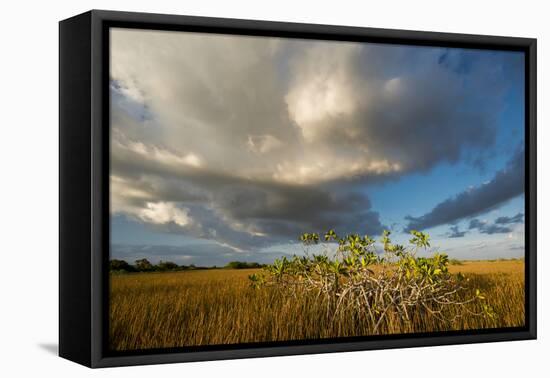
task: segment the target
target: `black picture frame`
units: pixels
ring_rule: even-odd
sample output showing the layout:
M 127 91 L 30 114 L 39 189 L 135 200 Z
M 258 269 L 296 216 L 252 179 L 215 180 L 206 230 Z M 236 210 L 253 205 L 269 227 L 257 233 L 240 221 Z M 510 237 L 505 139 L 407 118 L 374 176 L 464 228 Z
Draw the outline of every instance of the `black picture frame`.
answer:
M 273 356 L 456 344 L 535 339 L 537 326 L 536 305 L 536 39 L 335 26 L 213 18 L 93 10 L 62 21 L 59 25 L 59 216 L 59 356 L 90 367 L 102 367 Z M 113 353 L 107 349 L 109 228 L 109 71 L 109 27 L 120 27 L 279 37 L 456 47 L 478 49 L 521 51 L 525 53 L 525 111 L 526 175 L 525 254 L 526 327 L 515 328 L 420 334 L 375 336 L 311 342 L 296 342 L 150 350 L 141 352 Z

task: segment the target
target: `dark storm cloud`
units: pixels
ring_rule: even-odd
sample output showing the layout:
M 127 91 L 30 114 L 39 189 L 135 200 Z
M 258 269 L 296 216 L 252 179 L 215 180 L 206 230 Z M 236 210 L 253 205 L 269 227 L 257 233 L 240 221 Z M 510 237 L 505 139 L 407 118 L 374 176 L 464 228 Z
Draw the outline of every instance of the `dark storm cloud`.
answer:
M 512 232 L 512 228 L 508 226 L 503 226 L 495 223 L 485 222 L 481 221 L 477 219 L 472 219 L 469 224 L 469 230 L 476 230 L 481 233 L 490 235 L 493 234 L 508 233 Z
M 450 232 L 446 235 L 450 238 L 459 238 L 464 237 L 467 232 L 465 231 L 460 231 L 458 226 L 456 225 L 450 227 Z
M 493 234 L 504 234 L 509 233 L 513 230 L 509 227 L 505 226 L 501 226 L 494 224 L 490 224 L 478 229 L 480 233 L 492 235 Z
M 438 204 L 429 212 L 419 217 L 407 216 L 408 223 L 406 230 L 416 229 L 421 230 L 426 229 L 440 225 L 452 223 L 462 219 L 475 216 L 491 210 L 524 193 L 524 178 L 525 156 L 524 149 L 520 148 L 514 154 L 507 164 L 505 168 L 497 172 L 491 181 L 478 186 L 464 191 Z M 496 227 L 495 232 L 499 230 Z
M 365 194 L 352 191 L 347 187 L 325 187 L 321 185 L 299 185 L 258 178 L 244 177 L 231 173 L 207 168 L 167 164 L 135 151 L 115 144 L 112 148 L 111 172 L 114 177 L 125 177 L 126 185 L 118 191 L 113 191 L 116 197 L 123 197 L 125 204 L 142 209 L 151 199 L 178 203 L 187 210 L 187 214 L 195 221 L 194 226 L 176 227 L 172 224 L 156 225 L 156 230 L 164 229 L 168 232 L 181 232 L 192 236 L 223 241 L 237 248 L 252 248 L 295 239 L 303 232 L 322 232 L 333 228 L 343 232 L 356 232 L 379 235 L 385 227 L 381 222 L 378 213 L 371 210 L 371 202 Z M 144 192 L 142 197 L 132 198 L 127 191 L 137 188 Z
M 496 224 L 510 224 L 519 223 L 523 222 L 524 217 L 524 213 L 519 213 L 514 216 L 510 217 L 505 216 L 497 218 L 495 221 Z
M 470 220 L 468 229 L 472 230 L 476 230 L 481 233 L 486 234 L 490 234 L 509 233 L 513 231 L 512 225 L 520 223 L 523 223 L 524 213 L 519 213 L 514 216 L 510 217 L 504 216 L 497 218 L 493 223 L 485 221 L 481 221 L 478 219 L 474 219 Z
M 473 229 L 482 228 L 484 225 L 484 223 L 478 219 L 473 219 L 471 220 L 470 220 L 468 229 L 472 230 Z
M 334 227 L 342 232 L 365 232 L 376 235 L 381 233 L 383 227 L 376 212 L 370 211 L 371 205 L 370 201 L 366 195 L 357 193 L 339 193 L 308 186 L 277 185 L 265 186 L 249 183 L 245 186 L 233 186 L 216 194 L 215 203 L 217 208 L 228 214 L 233 218 L 244 221 L 259 222 L 261 232 L 267 232 L 285 236 L 296 237 L 300 232 L 311 231 L 324 231 Z M 289 225 L 292 231 L 287 230 Z
M 170 232 L 181 232 L 192 236 L 223 241 L 237 248 L 247 249 L 296 239 L 302 232 L 322 232 L 333 228 L 341 232 L 356 232 L 379 235 L 385 227 L 381 222 L 378 213 L 371 210 L 372 206 L 368 197 L 363 194 L 319 187 L 268 182 L 228 175 L 218 172 L 211 172 L 196 170 L 183 175 L 172 175 L 170 180 L 166 180 L 166 172 L 161 172 L 138 160 L 133 160 L 146 177 L 127 182 L 130 188 L 140 187 L 147 195 L 143 198 L 132 198 L 126 195 L 125 200 L 130 205 L 142 208 L 151 198 L 178 203 L 187 210 L 189 217 L 195 221 L 195 227 L 178 228 L 171 224 L 157 225 L 156 229 L 164 229 Z M 113 172 L 118 173 L 118 165 L 114 164 Z

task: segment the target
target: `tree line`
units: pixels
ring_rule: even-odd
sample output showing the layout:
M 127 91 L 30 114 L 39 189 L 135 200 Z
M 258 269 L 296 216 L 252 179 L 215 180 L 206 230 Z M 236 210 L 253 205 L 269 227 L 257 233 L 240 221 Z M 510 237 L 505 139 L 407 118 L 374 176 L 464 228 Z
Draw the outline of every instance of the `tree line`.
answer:
M 145 258 L 136 260 L 133 265 L 124 260 L 116 259 L 111 259 L 109 263 L 109 268 L 110 272 L 124 273 L 139 272 L 155 272 L 178 271 L 190 270 L 209 269 L 217 269 L 221 268 L 228 269 L 246 269 L 261 268 L 265 266 L 265 265 L 254 262 L 232 261 L 222 267 L 213 266 L 207 267 L 201 266 L 197 266 L 193 264 L 187 265 L 179 265 L 173 262 L 161 260 L 158 264 L 154 264 Z

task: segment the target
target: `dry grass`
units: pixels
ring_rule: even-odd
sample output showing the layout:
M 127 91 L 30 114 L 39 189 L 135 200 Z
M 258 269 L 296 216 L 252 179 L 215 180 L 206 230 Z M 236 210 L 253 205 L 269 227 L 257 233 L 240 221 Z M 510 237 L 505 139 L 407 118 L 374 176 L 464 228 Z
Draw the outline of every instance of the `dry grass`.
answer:
M 309 339 L 367 335 L 372 332 L 368 324 L 350 314 L 336 318 L 327 315 L 326 310 L 313 295 L 304 295 L 297 299 L 289 297 L 269 288 L 258 290 L 250 289 L 247 276 L 258 270 L 206 270 L 169 273 L 149 273 L 118 275 L 111 276 L 110 336 L 111 349 L 126 350 L 205 345 Z M 390 317 L 380 330 L 382 334 L 523 326 L 524 322 L 524 263 L 520 261 L 498 261 L 494 262 L 466 262 L 462 265 L 449 266 L 452 273 L 462 272 L 468 279 L 467 284 L 472 293 L 477 287 L 486 295 L 488 304 L 492 306 L 497 316 L 493 319 L 466 315 L 452 324 L 445 324 L 429 314 L 418 312 L 409 322 L 404 323 Z M 478 311 L 480 304 L 472 304 L 471 311 Z

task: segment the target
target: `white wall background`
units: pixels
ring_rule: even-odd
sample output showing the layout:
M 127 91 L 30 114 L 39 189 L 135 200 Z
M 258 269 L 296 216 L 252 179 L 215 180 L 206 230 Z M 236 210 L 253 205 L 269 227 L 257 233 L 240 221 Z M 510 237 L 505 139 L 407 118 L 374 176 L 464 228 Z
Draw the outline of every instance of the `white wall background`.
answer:
M 416 377 L 436 376 L 455 377 L 499 377 L 543 376 L 549 372 L 550 328 L 545 320 L 550 312 L 548 296 L 550 269 L 547 254 L 550 247 L 549 233 L 550 183 L 545 164 L 550 163 L 549 132 L 547 128 L 549 95 L 550 38 L 549 13 L 544 1 L 466 0 L 448 2 L 439 0 L 350 1 L 246 0 L 153 0 L 86 0 L 69 2 L 25 1 L 4 1 L 0 26 L 0 97 L 0 223 L 0 375 L 4 377 L 37 376 L 86 377 L 90 376 L 127 377 L 215 376 L 220 377 L 290 377 L 306 374 L 312 377 L 344 376 L 348 374 L 375 377 L 387 376 Z M 302 356 L 94 370 L 84 368 L 56 356 L 57 335 L 58 159 L 58 21 L 93 8 L 300 22 L 533 37 L 538 38 L 539 170 L 538 174 L 539 212 L 539 341 L 531 341 Z

